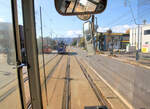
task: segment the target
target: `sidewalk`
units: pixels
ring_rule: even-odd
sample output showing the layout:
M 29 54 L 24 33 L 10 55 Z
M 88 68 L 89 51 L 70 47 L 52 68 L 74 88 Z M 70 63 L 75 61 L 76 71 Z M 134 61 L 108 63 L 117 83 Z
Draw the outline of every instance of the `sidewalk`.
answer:
M 109 57 L 117 60 L 120 61 L 130 64 L 135 65 L 149 69 L 150 69 L 150 58 L 145 59 L 147 58 L 141 58 L 137 61 L 136 62 L 136 58 L 135 54 L 114 54 L 114 56 L 111 56 L 109 52 L 103 52 L 101 53 L 97 53 L 100 55 L 104 56 L 108 56 Z

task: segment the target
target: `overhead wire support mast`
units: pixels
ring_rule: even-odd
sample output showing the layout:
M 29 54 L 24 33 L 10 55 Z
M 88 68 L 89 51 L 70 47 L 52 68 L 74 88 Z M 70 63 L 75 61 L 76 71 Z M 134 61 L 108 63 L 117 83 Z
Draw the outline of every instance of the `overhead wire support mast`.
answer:
M 92 40 L 94 52 L 94 55 L 96 53 L 96 49 L 94 43 L 94 38 L 95 26 L 94 24 L 95 20 L 95 15 L 92 15 Z
M 128 2 L 131 13 L 133 19 L 135 24 L 138 26 L 138 43 L 137 48 L 138 50 L 136 52 L 136 61 L 140 60 L 139 59 L 139 50 L 140 52 L 139 47 L 139 28 L 140 24 L 137 23 L 133 12 L 131 4 L 129 0 L 126 1 Z

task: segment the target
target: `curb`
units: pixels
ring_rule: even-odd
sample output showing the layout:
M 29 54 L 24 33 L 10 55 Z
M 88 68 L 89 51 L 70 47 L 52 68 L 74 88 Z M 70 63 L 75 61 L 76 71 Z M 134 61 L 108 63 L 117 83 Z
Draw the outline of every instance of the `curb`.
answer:
M 117 57 L 110 57 L 107 55 L 103 55 L 99 54 L 102 56 L 108 57 L 119 61 L 121 62 L 128 63 L 129 64 L 138 66 L 143 67 L 147 69 L 150 69 L 150 67 L 136 62 L 128 60 L 116 58 Z

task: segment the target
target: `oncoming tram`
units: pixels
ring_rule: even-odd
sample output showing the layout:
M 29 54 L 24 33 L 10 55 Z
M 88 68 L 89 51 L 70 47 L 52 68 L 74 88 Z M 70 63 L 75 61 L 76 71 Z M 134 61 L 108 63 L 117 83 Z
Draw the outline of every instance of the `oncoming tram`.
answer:
M 58 43 L 57 50 L 59 54 L 63 54 L 66 53 L 66 44 L 62 41 Z

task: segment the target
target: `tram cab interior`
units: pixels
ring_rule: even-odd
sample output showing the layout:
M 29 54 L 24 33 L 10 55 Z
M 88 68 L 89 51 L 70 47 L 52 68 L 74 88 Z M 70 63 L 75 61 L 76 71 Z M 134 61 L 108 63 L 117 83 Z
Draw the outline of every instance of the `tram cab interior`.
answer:
M 135 89 L 131 86 L 135 85 L 135 81 L 140 81 L 136 79 L 137 74 L 132 74 L 134 81 L 129 81 L 124 85 L 118 77 L 122 74 L 117 74 L 116 78 L 107 71 L 114 68 L 118 69 L 120 68 L 116 66 L 111 67 L 107 66 L 109 60 L 106 59 L 106 63 L 105 67 L 100 67 L 111 75 L 107 76 L 103 72 L 102 74 L 108 81 L 106 81 L 101 77 L 96 72 L 86 61 L 90 62 L 92 61 L 99 62 L 97 66 L 101 61 L 101 65 L 105 64 L 103 61 L 106 57 L 97 60 L 97 53 L 97 46 L 93 44 L 94 42 L 95 28 L 100 29 L 96 24 L 94 24 L 96 17 L 95 16 L 103 13 L 107 10 L 108 0 L 0 0 L 0 8 L 1 6 L 0 15 L 0 109 L 114 109 L 113 106 L 121 106 L 115 109 L 134 109 L 131 104 L 138 109 L 149 109 L 147 108 L 139 108 L 138 102 L 142 106 L 148 106 L 149 101 L 135 101 L 137 94 L 144 90 L 143 94 L 147 93 L 149 98 L 149 92 L 148 92 L 141 88 L 140 92 L 135 93 Z M 84 31 L 84 25 L 88 22 L 90 22 L 89 31 Z M 124 86 L 130 88 L 131 93 L 121 89 Z M 59 42 L 61 39 L 61 35 L 67 43 Z M 90 52 L 93 52 L 95 57 L 88 53 L 88 47 Z M 124 95 L 125 99 L 121 96 L 119 96 L 118 92 Z M 90 36 L 88 41 L 83 37 Z M 117 91 L 111 91 L 113 87 L 117 89 Z M 137 71 L 132 67 L 132 73 Z M 113 60 L 112 63 L 120 63 Z M 114 79 L 114 83 L 110 83 L 112 79 Z M 109 37 L 111 33 L 107 33 L 108 37 Z M 71 41 L 75 43 L 75 47 L 71 42 Z M 128 99 L 131 103 L 126 102 Z M 125 74 L 130 78 L 129 74 Z M 109 82 L 112 86 L 112 87 L 108 84 Z M 104 14 L 106 18 L 108 16 Z M 91 60 L 87 60 L 90 58 L 91 56 Z M 67 38 L 72 37 L 74 38 Z M 121 76 L 123 78 L 127 79 Z

